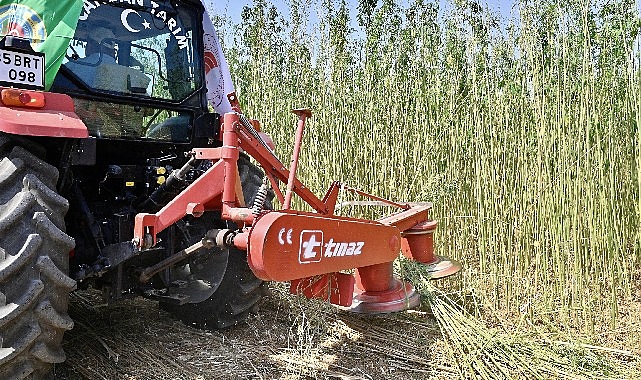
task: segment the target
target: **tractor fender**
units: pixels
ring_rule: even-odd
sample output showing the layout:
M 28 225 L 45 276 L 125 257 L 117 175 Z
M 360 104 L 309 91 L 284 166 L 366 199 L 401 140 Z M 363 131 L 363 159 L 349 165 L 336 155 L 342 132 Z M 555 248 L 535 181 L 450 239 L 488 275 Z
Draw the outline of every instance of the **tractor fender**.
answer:
M 66 138 L 85 138 L 89 137 L 87 128 L 83 122 L 76 114 L 73 101 L 68 95 L 48 92 L 42 92 L 45 96 L 45 106 L 41 108 L 11 107 L 0 104 L 0 132 L 18 135 L 29 136 L 57 137 Z

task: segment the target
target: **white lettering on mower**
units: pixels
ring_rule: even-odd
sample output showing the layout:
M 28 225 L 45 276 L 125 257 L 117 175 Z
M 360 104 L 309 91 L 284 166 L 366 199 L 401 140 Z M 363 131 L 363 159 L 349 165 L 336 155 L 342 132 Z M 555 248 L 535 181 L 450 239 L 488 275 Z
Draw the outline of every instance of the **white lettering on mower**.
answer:
M 364 245 L 364 242 L 335 242 L 331 238 L 328 243 L 324 247 L 325 249 L 324 253 L 324 257 L 333 257 L 354 256 L 362 254 L 362 249 Z
M 293 229 L 288 229 L 282 228 L 279 232 L 278 236 L 278 240 L 281 245 L 285 245 L 285 243 L 291 245 L 293 244 L 292 237 Z
M 320 262 L 322 257 L 322 247 L 324 242 L 323 231 L 315 230 L 305 230 L 301 232 L 300 241 L 299 261 L 301 264 L 317 262 Z
M 356 256 L 361 255 L 365 242 L 336 242 L 331 237 L 326 244 L 324 241 L 323 231 L 315 230 L 305 230 L 301 232 L 300 241 L 299 262 L 302 264 L 320 262 L 323 257 L 328 258 L 335 257 Z

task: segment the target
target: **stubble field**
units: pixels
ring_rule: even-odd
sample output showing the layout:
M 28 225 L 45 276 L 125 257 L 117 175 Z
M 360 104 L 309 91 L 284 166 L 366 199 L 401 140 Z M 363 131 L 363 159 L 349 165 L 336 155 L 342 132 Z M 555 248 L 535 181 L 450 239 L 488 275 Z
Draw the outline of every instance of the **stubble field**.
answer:
M 343 313 L 315 302 L 292 298 L 275 284 L 260 313 L 244 324 L 222 332 L 195 330 L 172 320 L 148 301 L 137 300 L 101 307 L 91 294 L 74 295 L 71 312 L 77 324 L 65 340 L 69 359 L 57 372 L 70 379 L 357 378 L 375 379 L 472 378 L 641 378 L 641 176 L 641 76 L 638 40 L 641 23 L 634 2 L 520 1 L 514 20 L 499 19 L 491 8 L 472 0 L 456 1 L 448 10 L 428 1 L 412 0 L 406 7 L 391 1 L 361 1 L 356 15 L 342 2 L 291 1 L 289 14 L 279 14 L 267 1 L 257 0 L 243 12 L 243 24 L 233 26 L 224 15 L 215 20 L 224 38 L 228 58 L 245 113 L 262 121 L 265 131 L 274 138 L 281 158 L 287 160 L 292 144 L 295 119 L 288 110 L 307 106 L 316 111 L 307 131 L 299 173 L 305 183 L 320 195 L 334 179 L 393 200 L 435 202 L 433 217 L 438 220 L 437 253 L 462 261 L 465 269 L 452 280 L 430 282 L 419 266 L 401 262 L 397 273 L 415 283 L 423 296 L 423 309 L 381 318 L 364 318 Z M 376 215 L 380 210 L 349 210 L 355 214 Z M 351 29 L 355 17 L 360 29 Z

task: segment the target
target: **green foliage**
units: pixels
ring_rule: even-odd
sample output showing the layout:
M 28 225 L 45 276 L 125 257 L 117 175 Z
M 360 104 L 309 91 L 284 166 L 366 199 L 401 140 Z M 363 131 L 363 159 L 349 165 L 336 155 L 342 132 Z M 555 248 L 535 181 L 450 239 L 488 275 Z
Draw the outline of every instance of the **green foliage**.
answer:
M 243 11 L 242 38 L 235 40 L 230 60 L 246 113 L 261 120 L 275 141 L 283 161 L 289 161 L 295 121 L 289 109 L 306 106 L 316 111 L 306 135 L 299 174 L 312 190 L 322 194 L 332 180 L 340 180 L 373 193 L 397 200 L 435 202 L 434 217 L 441 222 L 437 236 L 438 253 L 465 261 L 464 285 L 481 291 L 485 301 L 509 315 L 525 314 L 532 324 L 552 321 L 578 327 L 588 332 L 616 323 L 619 306 L 633 299 L 634 277 L 640 268 L 641 156 L 641 77 L 638 64 L 639 19 L 632 0 L 598 2 L 570 1 L 519 1 L 519 19 L 500 24 L 494 12 L 474 0 L 456 0 L 448 14 L 440 14 L 438 1 L 412 0 L 404 7 L 391 0 L 359 0 L 357 16 L 349 14 L 347 3 L 324 0 L 318 5 L 320 20 L 310 26 L 312 1 L 292 1 L 289 25 L 267 0 L 257 0 Z M 352 17 L 356 17 L 361 30 L 352 31 Z

